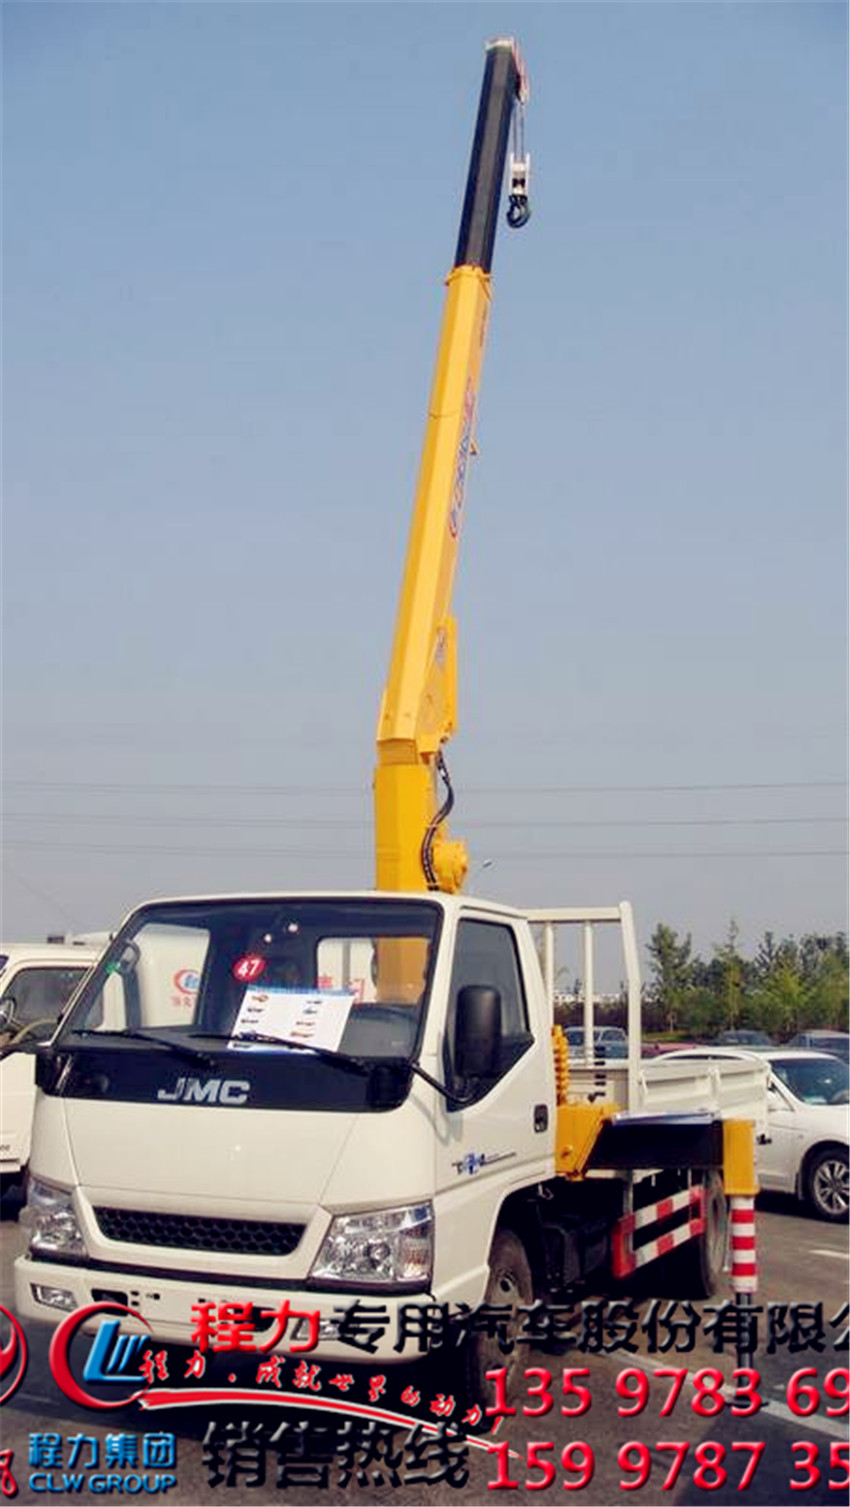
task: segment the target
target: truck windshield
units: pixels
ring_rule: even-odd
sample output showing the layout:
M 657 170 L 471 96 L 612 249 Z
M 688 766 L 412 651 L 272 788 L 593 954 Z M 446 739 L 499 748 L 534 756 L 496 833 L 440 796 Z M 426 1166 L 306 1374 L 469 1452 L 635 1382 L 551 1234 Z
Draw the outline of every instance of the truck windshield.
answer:
M 119 1042 L 140 1051 L 160 1051 L 171 1044 L 176 1052 L 263 1054 L 302 1060 L 305 1054 L 328 1059 L 409 1059 L 416 1049 L 425 1013 L 442 911 L 432 903 L 381 898 L 350 899 L 255 898 L 154 904 L 135 913 L 107 952 L 54 1043 L 59 1050 Z

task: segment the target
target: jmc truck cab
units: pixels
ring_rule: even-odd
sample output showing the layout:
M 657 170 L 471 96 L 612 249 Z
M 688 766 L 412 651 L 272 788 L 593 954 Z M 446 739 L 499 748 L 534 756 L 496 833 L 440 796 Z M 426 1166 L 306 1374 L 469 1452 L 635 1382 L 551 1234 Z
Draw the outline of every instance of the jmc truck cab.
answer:
M 60 1015 L 77 986 L 99 954 L 100 948 L 74 945 L 61 946 L 50 942 L 9 944 L 0 942 L 0 1049 L 13 1043 L 52 1035 Z M 4 1192 L 21 1181 L 28 1163 L 35 1092 L 32 1058 L 18 1052 L 0 1066 L 0 1186 Z
M 460 896 L 360 892 L 162 900 L 132 912 L 37 1061 L 37 1121 L 26 1211 L 30 1250 L 16 1263 L 16 1304 L 21 1318 L 50 1319 L 94 1301 L 114 1300 L 137 1312 L 158 1340 L 190 1344 L 192 1305 L 242 1301 L 271 1314 L 287 1296 L 295 1313 L 319 1312 L 317 1360 L 353 1360 L 337 1333 L 339 1311 L 378 1298 L 392 1320 L 375 1358 L 388 1365 L 411 1356 L 394 1348 L 401 1304 L 526 1304 L 622 1265 L 625 1229 L 638 1225 L 645 1260 L 660 1229 L 667 1232 L 695 1292 L 710 1292 L 721 1272 L 725 1240 L 725 1116 L 758 1120 L 765 1106 L 763 1064 L 653 1066 L 650 1078 L 640 1062 L 639 987 L 630 909 L 526 913 Z M 623 937 L 629 996 L 628 1058 L 570 1061 L 538 958 L 551 973 L 553 933 L 560 924 L 592 930 L 613 923 Z M 505 1363 L 494 1339 L 481 1335 L 464 1348 L 471 1393 L 482 1393 L 487 1367 Z M 175 1013 L 168 985 L 176 956 L 194 971 L 192 1000 Z

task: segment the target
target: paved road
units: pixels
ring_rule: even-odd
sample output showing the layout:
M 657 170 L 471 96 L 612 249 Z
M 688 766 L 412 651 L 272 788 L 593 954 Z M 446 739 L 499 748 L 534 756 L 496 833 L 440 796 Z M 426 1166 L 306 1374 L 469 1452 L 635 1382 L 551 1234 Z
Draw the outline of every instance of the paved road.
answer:
M 772 1199 L 759 1206 L 757 1224 L 762 1272 L 758 1303 L 790 1305 L 769 1354 L 765 1313 L 759 1314 L 759 1344 L 754 1360 L 763 1407 L 749 1417 L 747 1396 L 732 1397 L 737 1357 L 729 1345 L 718 1355 L 704 1325 L 710 1316 L 700 1304 L 702 1323 L 692 1351 L 652 1350 L 651 1334 L 602 1331 L 601 1342 L 610 1346 L 624 1339 L 638 1349 L 575 1350 L 559 1355 L 529 1352 L 529 1409 L 538 1415 L 505 1419 L 495 1437 L 503 1456 L 473 1447 L 467 1461 L 468 1479 L 460 1489 L 448 1480 L 408 1484 L 414 1463 L 409 1449 L 394 1481 L 391 1463 L 374 1460 L 340 1489 L 337 1462 L 328 1471 L 328 1486 L 320 1485 L 319 1465 L 302 1460 L 300 1476 L 291 1455 L 286 1489 L 276 1484 L 277 1452 L 268 1441 L 283 1420 L 294 1448 L 296 1414 L 277 1401 L 259 1410 L 229 1403 L 151 1414 L 135 1406 L 100 1416 L 67 1401 L 52 1378 L 46 1361 L 50 1330 L 29 1325 L 30 1362 L 24 1380 L 0 1416 L 3 1448 L 14 1451 L 12 1466 L 21 1503 L 138 1495 L 150 1500 L 170 1473 L 178 1480 L 164 1495 L 173 1503 L 295 1503 L 299 1507 L 387 1501 L 400 1504 L 484 1503 L 528 1497 L 543 1503 L 577 1501 L 596 1507 L 624 1500 L 627 1487 L 641 1504 L 697 1502 L 771 1504 L 847 1502 L 848 1491 L 828 1486 L 848 1474 L 835 1463 L 830 1470 L 830 1450 L 848 1438 L 847 1418 L 827 1418 L 823 1383 L 829 1371 L 847 1366 L 848 1355 L 834 1352 L 835 1330 L 828 1324 L 848 1298 L 848 1230 L 808 1219 L 791 1200 Z M 260 1434 L 248 1435 L 240 1450 L 219 1450 L 225 1477 L 217 1483 L 204 1451 L 203 1436 L 214 1420 L 220 1432 L 260 1419 Z M 11 1266 L 23 1243 L 23 1232 L 8 1209 L 1 1228 L 0 1303 L 12 1309 Z M 800 1368 L 813 1368 L 821 1404 L 811 1417 L 797 1417 L 786 1403 L 789 1380 Z M 96 1446 L 102 1468 L 109 1452 L 133 1447 L 155 1451 L 151 1468 L 96 1470 L 85 1464 Z M 825 1335 L 822 1351 L 806 1347 L 805 1333 L 795 1338 L 804 1347 L 793 1353 L 792 1304 L 812 1306 L 796 1310 L 798 1325 L 817 1317 L 813 1305 L 822 1304 Z M 573 1419 L 561 1416 L 561 1405 L 583 1407 L 581 1391 L 561 1393 L 564 1369 L 588 1368 L 574 1383 L 589 1389 L 591 1406 Z M 172 1471 L 156 1467 L 154 1432 L 175 1436 L 176 1466 Z M 62 1437 L 62 1466 L 27 1463 L 33 1448 L 50 1455 L 49 1435 Z M 711 1400 L 712 1378 L 702 1377 L 707 1394 L 696 1384 L 697 1372 L 721 1369 L 727 1388 L 724 1402 Z M 686 1370 L 677 1402 L 667 1402 L 677 1377 L 654 1372 Z M 84 1477 L 80 1492 L 63 1489 L 63 1471 Z M 402 1411 L 396 1380 L 390 1378 L 385 1403 Z M 650 1318 L 652 1290 L 635 1301 L 643 1322 Z M 420 1465 L 428 1477 L 441 1469 L 435 1452 Z M 544 1370 L 551 1378 L 552 1405 L 545 1409 Z M 630 1418 L 617 1412 L 638 1407 L 646 1387 L 646 1404 Z M 265 1460 L 265 1480 L 253 1486 L 251 1480 Z M 662 1325 L 655 1336 L 659 1348 L 671 1332 Z M 688 1444 L 671 1487 L 663 1487 Z M 435 1384 L 451 1394 L 450 1374 Z M 98 1442 L 71 1446 L 72 1435 Z M 75 1470 L 68 1470 L 72 1449 L 79 1451 Z M 234 1464 L 233 1484 L 227 1484 L 227 1460 Z M 753 1473 L 748 1486 L 738 1488 L 748 1469 Z

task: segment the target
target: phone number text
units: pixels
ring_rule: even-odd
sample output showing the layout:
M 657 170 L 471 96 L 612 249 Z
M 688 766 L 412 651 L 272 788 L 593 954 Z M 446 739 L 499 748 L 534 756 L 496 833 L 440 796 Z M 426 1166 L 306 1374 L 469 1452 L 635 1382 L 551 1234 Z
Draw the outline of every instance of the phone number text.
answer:
M 621 1491 L 638 1491 L 650 1482 L 661 1491 L 671 1491 L 684 1471 L 696 1488 L 713 1492 L 729 1484 L 742 1492 L 751 1485 L 766 1446 L 764 1441 L 734 1441 L 729 1448 L 711 1439 L 696 1445 L 691 1456 L 691 1442 L 682 1440 L 659 1441 L 652 1446 L 634 1439 L 621 1445 L 616 1460 L 622 1473 L 619 1485 Z M 528 1442 L 523 1458 L 518 1459 L 507 1441 L 487 1447 L 495 1460 L 496 1478 L 487 1483 L 489 1491 L 516 1490 L 538 1491 L 550 1488 L 558 1478 L 558 1467 L 552 1457 L 557 1447 L 550 1441 Z M 822 1452 L 810 1440 L 791 1443 L 788 1484 L 791 1491 L 805 1491 L 817 1485 L 828 1471 L 828 1489 L 845 1491 L 850 1483 L 850 1442 L 833 1442 Z M 589 1485 L 595 1472 L 595 1450 L 587 1443 L 576 1439 L 561 1448 L 559 1460 L 564 1491 L 580 1491 Z M 527 1473 L 524 1480 L 518 1479 L 523 1467 Z
M 683 1367 L 657 1367 L 650 1373 L 632 1366 L 619 1371 L 615 1383 L 616 1394 L 621 1400 L 616 1410 L 621 1417 L 635 1417 L 657 1404 L 660 1418 L 670 1417 L 679 1401 L 700 1417 L 714 1417 L 727 1409 L 736 1417 L 754 1416 L 765 1404 L 760 1392 L 761 1374 L 752 1368 L 736 1368 L 732 1373 L 733 1389 L 727 1389 L 723 1371 L 709 1366 L 693 1372 Z M 817 1383 L 817 1368 L 807 1367 L 796 1370 L 785 1385 L 785 1404 L 796 1417 L 808 1417 L 823 1409 L 827 1416 L 835 1418 L 849 1414 L 850 1370 L 836 1367 L 826 1374 L 821 1388 Z M 544 1368 L 525 1368 L 526 1400 L 520 1405 L 509 1405 L 507 1397 L 507 1367 L 500 1367 L 485 1373 L 493 1386 L 494 1402 L 484 1410 L 487 1417 L 498 1418 L 522 1415 L 529 1418 L 546 1416 L 555 1406 L 553 1374 Z M 562 1369 L 558 1391 L 561 1415 L 575 1418 L 588 1412 L 593 1402 L 591 1391 L 583 1379 L 589 1377 L 589 1367 Z M 733 1391 L 729 1398 L 723 1390 Z

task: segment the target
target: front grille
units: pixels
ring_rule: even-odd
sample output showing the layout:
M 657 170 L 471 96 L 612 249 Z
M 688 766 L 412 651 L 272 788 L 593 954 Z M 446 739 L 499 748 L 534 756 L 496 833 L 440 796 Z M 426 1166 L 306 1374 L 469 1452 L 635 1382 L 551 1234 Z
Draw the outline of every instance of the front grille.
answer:
M 94 1211 L 101 1232 L 111 1240 L 152 1246 L 265 1256 L 287 1256 L 296 1249 L 304 1229 L 304 1225 L 223 1218 L 215 1218 L 100 1207 Z

